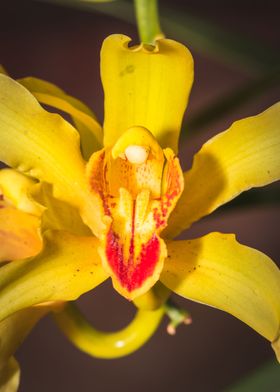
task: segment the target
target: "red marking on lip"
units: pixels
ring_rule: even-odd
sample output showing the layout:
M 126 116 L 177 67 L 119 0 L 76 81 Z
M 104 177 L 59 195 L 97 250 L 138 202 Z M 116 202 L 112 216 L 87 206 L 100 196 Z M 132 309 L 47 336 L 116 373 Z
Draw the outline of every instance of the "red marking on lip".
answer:
M 134 166 L 123 160 L 114 160 L 104 150 L 94 154 L 88 165 L 88 177 L 90 189 L 99 196 L 99 202 L 97 208 L 101 208 L 103 214 L 112 218 L 106 221 L 105 240 L 102 232 L 102 243 L 106 262 L 111 271 L 114 278 L 125 291 L 129 293 L 142 287 L 146 280 L 151 280 L 161 259 L 162 244 L 158 234 L 167 224 L 167 220 L 182 191 L 183 185 L 182 175 L 178 160 L 171 153 L 166 155 L 167 161 L 166 169 L 163 174 L 164 178 L 158 177 L 158 166 L 152 162 L 143 168 L 136 170 Z M 138 219 L 135 214 L 136 204 L 143 201 L 137 197 L 142 189 L 150 189 L 149 201 L 144 214 L 143 207 L 139 205 L 140 216 L 143 221 L 143 226 L 134 219 Z M 131 196 L 126 200 L 122 200 L 120 191 L 123 187 Z M 164 194 L 159 193 L 164 180 Z M 151 182 L 148 177 L 150 174 L 154 176 Z M 150 190 L 151 183 L 156 190 Z
M 167 223 L 167 219 L 169 215 L 176 203 L 177 198 L 180 194 L 182 190 L 182 186 L 180 180 L 180 172 L 179 172 L 175 162 L 175 157 L 169 163 L 169 167 L 166 180 L 168 184 L 166 193 L 160 198 L 160 205 L 156 208 L 154 208 L 153 213 L 153 217 L 156 224 L 156 229 L 164 228 Z
M 93 170 L 89 179 L 89 183 L 92 190 L 98 194 L 102 202 L 104 213 L 105 215 L 109 216 L 111 215 L 110 206 L 108 200 L 110 196 L 109 195 L 105 195 L 104 191 L 104 187 L 106 180 L 107 165 L 105 163 L 105 151 L 102 151 L 99 155 L 95 163 Z
M 137 202 L 133 201 L 132 215 L 131 232 L 131 236 L 129 250 L 129 254 L 128 267 L 129 269 L 132 265 L 133 266 L 135 246 L 134 247 L 135 231 L 135 213 L 136 203 Z
M 130 292 L 140 287 L 148 277 L 152 276 L 160 254 L 160 243 L 158 238 L 154 233 L 149 241 L 141 245 L 141 251 L 139 255 L 135 257 L 134 250 L 134 242 L 131 241 L 129 251 L 129 257 L 126 261 L 124 254 L 124 249 L 119 236 L 111 228 L 107 234 L 106 249 L 106 256 L 109 264 L 121 285 Z
M 4 195 L 2 194 L 0 194 L 0 208 L 5 208 L 5 204 L 3 203 L 5 203 L 4 199 Z

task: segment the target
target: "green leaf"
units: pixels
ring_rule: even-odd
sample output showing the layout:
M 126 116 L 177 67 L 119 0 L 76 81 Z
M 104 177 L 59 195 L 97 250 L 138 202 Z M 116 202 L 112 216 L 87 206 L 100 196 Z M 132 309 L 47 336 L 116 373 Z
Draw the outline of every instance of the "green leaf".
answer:
M 244 104 L 255 99 L 271 88 L 275 88 L 280 85 L 280 68 L 277 68 L 246 83 L 220 96 L 215 100 L 188 116 L 186 121 L 183 125 L 182 138 L 186 137 L 195 132 L 195 134 L 204 126 L 209 124 L 240 107 Z
M 250 392 L 248 391 L 257 392 L 275 392 L 280 390 L 280 374 L 279 365 L 275 360 L 262 366 L 253 372 L 253 373 L 237 383 L 235 386 L 229 388 L 224 392 Z

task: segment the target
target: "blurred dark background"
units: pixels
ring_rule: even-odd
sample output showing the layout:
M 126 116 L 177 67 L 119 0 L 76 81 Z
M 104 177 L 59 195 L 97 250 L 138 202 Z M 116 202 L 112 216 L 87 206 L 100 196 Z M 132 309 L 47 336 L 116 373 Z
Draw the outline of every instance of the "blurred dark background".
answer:
M 210 392 L 222 391 L 266 362 L 275 359 L 270 344 L 244 324 L 223 312 L 175 297 L 175 301 L 190 311 L 193 318 L 192 326 L 179 328 L 174 338 L 166 334 L 166 322 L 142 349 L 128 357 L 116 360 L 102 360 L 90 358 L 73 347 L 61 334 L 49 318 L 40 322 L 18 352 L 17 357 L 22 367 L 21 392 L 95 391 L 99 392 L 118 391 L 175 391 Z M 125 33 L 137 40 L 137 33 L 134 25 L 103 14 L 49 3 L 30 1 L 2 1 L 0 3 L 0 61 L 13 77 L 36 76 L 57 84 L 71 94 L 85 101 L 97 114 L 101 121 L 103 116 L 103 94 L 99 76 L 99 51 L 103 39 L 111 33 Z M 260 77 L 260 70 L 246 67 L 226 61 L 215 60 L 214 56 L 189 41 L 195 60 L 195 81 L 186 118 L 187 137 L 181 139 L 181 157 L 186 169 L 191 163 L 192 156 L 209 137 L 225 129 L 235 120 L 258 113 L 279 100 L 279 83 L 271 83 L 268 88 L 208 123 L 199 125 L 197 120 L 205 107 Z M 213 0 L 161 1 L 163 5 L 167 4 L 182 15 L 190 15 L 252 42 L 259 47 L 265 61 L 268 52 L 275 56 L 279 51 L 279 1 L 223 1 Z M 279 259 L 279 207 L 273 198 L 274 202 L 257 204 L 246 199 L 247 205 L 222 210 L 194 225 L 184 236 L 193 238 L 211 231 L 235 232 L 239 241 L 263 251 L 275 260 Z M 115 330 L 126 325 L 134 314 L 134 307 L 113 291 L 111 283 L 107 282 L 93 292 L 85 295 L 80 299 L 81 306 L 94 325 L 105 330 Z M 278 192 L 280 188 L 272 184 L 270 192 Z M 169 36 L 176 38 L 175 32 L 170 31 Z M 262 195 L 266 194 L 267 189 L 262 189 Z

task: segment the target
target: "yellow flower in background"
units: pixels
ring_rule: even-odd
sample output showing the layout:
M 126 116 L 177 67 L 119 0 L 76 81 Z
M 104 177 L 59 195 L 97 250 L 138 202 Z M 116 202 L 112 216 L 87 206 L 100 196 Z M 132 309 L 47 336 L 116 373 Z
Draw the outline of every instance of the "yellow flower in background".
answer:
M 155 48 L 144 45 L 129 47 L 130 38 L 122 35 L 112 35 L 105 40 L 101 52 L 101 74 L 105 97 L 105 117 L 103 131 L 92 112 L 83 104 L 53 85 L 35 78 L 25 78 L 16 82 L 4 74 L 0 75 L 0 160 L 13 169 L 3 169 L 0 174 L 0 261 L 12 261 L 2 265 L 0 272 L 0 335 L 0 349 L 5 340 L 6 348 L 0 356 L 0 369 L 4 369 L 16 347 L 13 335 L 7 336 L 8 325 L 22 326 L 21 336 L 25 336 L 33 324 L 50 309 L 66 301 L 71 301 L 100 284 L 110 276 L 117 291 L 140 306 L 138 300 L 146 296 L 159 279 L 168 289 L 184 297 L 207 304 L 228 312 L 246 323 L 271 342 L 279 357 L 280 299 L 280 271 L 270 258 L 258 251 L 238 243 L 233 235 L 213 232 L 195 240 L 172 241 L 173 238 L 199 219 L 248 189 L 266 185 L 280 179 L 280 105 L 276 104 L 259 115 L 236 122 L 226 131 L 209 140 L 196 155 L 191 169 L 184 174 L 176 157 L 180 127 L 193 80 L 193 61 L 190 52 L 183 45 L 168 39 L 158 40 Z M 76 129 L 60 116 L 49 112 L 41 107 L 38 101 L 66 112 L 72 116 Z

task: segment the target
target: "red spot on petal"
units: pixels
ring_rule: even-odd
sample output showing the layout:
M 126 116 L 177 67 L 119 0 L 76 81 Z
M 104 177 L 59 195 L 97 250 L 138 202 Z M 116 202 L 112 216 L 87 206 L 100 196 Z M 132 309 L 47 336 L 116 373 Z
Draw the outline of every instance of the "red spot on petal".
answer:
M 160 254 L 160 243 L 158 238 L 154 233 L 149 241 L 142 245 L 140 253 L 136 258 L 134 252 L 134 246 L 133 242 L 130 243 L 129 258 L 125 260 L 123 246 L 120 240 L 120 237 L 110 229 L 107 236 L 106 251 L 106 255 L 108 262 L 121 285 L 130 292 L 142 286 L 143 282 L 149 277 L 152 276 Z

